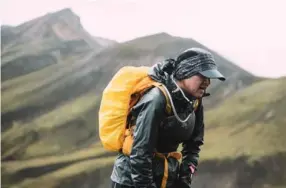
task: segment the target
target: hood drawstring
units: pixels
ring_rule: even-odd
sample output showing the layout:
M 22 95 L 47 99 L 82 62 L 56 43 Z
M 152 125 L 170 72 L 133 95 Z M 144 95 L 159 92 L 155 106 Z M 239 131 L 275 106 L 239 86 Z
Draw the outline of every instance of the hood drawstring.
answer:
M 171 95 L 169 91 L 165 85 L 163 84 L 162 84 L 165 89 L 167 92 L 167 94 L 170 99 L 171 105 L 174 112 L 174 114 L 178 121 L 181 121 L 179 122 L 184 123 L 188 121 L 192 114 L 192 112 L 188 115 L 186 119 L 182 120 L 177 113 L 175 106 L 173 102 L 172 96 Z M 181 88 L 178 86 L 173 77 L 173 75 L 171 75 L 171 78 L 173 82 L 180 91 L 182 94 L 185 100 L 192 105 L 193 105 L 193 101 L 190 101 L 185 95 Z

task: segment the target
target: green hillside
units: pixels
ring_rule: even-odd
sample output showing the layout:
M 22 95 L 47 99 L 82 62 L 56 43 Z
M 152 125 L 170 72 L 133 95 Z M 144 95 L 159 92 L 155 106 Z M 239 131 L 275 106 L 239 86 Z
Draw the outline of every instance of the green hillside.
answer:
M 30 121 L 25 123 L 19 122 L 15 122 L 12 127 L 3 133 L 2 134 L 2 159 L 6 159 L 10 158 L 12 159 L 31 158 L 39 156 L 56 154 L 60 154 L 74 150 L 78 147 L 85 147 L 98 139 L 98 135 L 94 135 L 97 133 L 97 112 L 99 100 L 92 91 L 86 94 L 76 99 L 66 103 L 48 112 L 34 118 Z
M 65 188 L 92 187 L 105 188 L 110 186 L 109 178 L 114 158 L 114 153 L 106 152 L 99 143 L 98 126 L 98 112 L 102 91 L 110 79 L 119 68 L 126 65 L 151 65 L 163 59 L 176 56 L 179 52 L 191 47 L 199 47 L 208 48 L 193 39 L 172 36 L 166 33 L 161 33 L 142 37 L 122 43 L 117 43 L 110 40 L 92 36 L 85 31 L 81 25 L 80 19 L 69 8 L 55 13 L 51 13 L 27 22 L 15 27 L 1 27 L 1 59 L 1 71 L 2 75 L 1 88 L 1 153 L 2 187 L 24 187 Z M 263 79 L 255 76 L 236 65 L 213 50 L 209 49 L 214 55 L 220 70 L 227 78 L 226 82 L 213 81 L 209 91 L 212 95 L 204 100 L 206 112 L 206 130 L 205 143 L 201 155 L 201 161 L 200 174 L 196 188 L 226 188 L 225 184 L 229 184 L 228 188 L 253 188 L 270 187 L 280 188 L 286 184 L 282 180 L 286 174 L 281 167 L 285 166 L 286 151 L 284 146 L 286 141 L 284 135 L 286 122 L 285 115 L 286 79 Z M 263 164 L 268 164 L 269 170 L 263 175 L 256 175 L 264 169 Z
M 206 144 L 202 155 L 204 159 L 226 158 L 226 157 L 233 158 L 245 155 L 250 156 L 254 159 L 269 155 L 275 154 L 279 152 L 286 152 L 286 146 L 285 148 L 286 139 L 285 135 L 286 129 L 286 118 L 285 113 L 286 99 L 286 78 L 268 80 L 257 83 L 240 92 L 238 92 L 232 97 L 225 100 L 221 106 L 206 113 Z
M 195 46 L 200 47 L 204 46 L 194 40 L 176 37 L 163 33 L 162 33 L 139 38 L 123 43 L 113 45 L 99 52 L 90 52 L 81 56 L 69 56 L 64 60 L 36 71 L 4 81 L 1 89 L 2 95 L 2 110 L 1 114 L 2 122 L 2 160 L 12 160 L 27 159 L 35 157 L 55 155 L 72 151 L 73 150 L 84 148 L 92 142 L 98 141 L 97 122 L 97 111 L 102 91 L 114 73 L 121 67 L 127 65 L 152 65 L 160 59 L 167 57 L 172 57 L 184 49 Z M 228 77 L 228 81 L 223 84 L 213 83 L 210 89 L 212 97 L 206 100 L 207 106 L 210 107 L 217 105 L 225 98 L 229 97 L 237 91 L 258 80 L 259 79 L 228 61 L 214 52 L 215 56 L 222 71 Z M 45 144 L 46 148 L 41 150 Z
M 239 92 L 232 97 L 224 101 L 220 107 L 207 111 L 205 115 L 206 119 L 206 127 L 205 144 L 201 153 L 202 178 L 206 164 L 209 169 L 212 163 L 217 164 L 210 169 L 220 171 L 225 168 L 230 171 L 234 169 L 247 168 L 251 169 L 249 165 L 258 163 L 268 157 L 275 161 L 281 167 L 285 166 L 285 161 L 278 160 L 277 156 L 286 156 L 285 140 L 286 120 L 284 113 L 286 92 L 286 78 L 272 79 L 259 82 L 250 86 L 243 91 Z M 112 153 L 107 152 L 101 147 L 100 143 L 92 144 L 85 149 L 77 150 L 67 155 L 59 156 L 54 155 L 49 157 L 41 156 L 42 152 L 56 151 L 60 152 L 60 148 L 54 151 L 52 145 L 58 142 L 48 139 L 43 141 L 33 144 L 27 149 L 24 156 L 29 157 L 33 156 L 36 158 L 25 161 L 20 160 L 2 163 L 3 180 L 7 184 L 13 180 L 21 187 L 36 187 L 45 183 L 46 188 L 65 187 L 73 187 L 73 182 L 94 182 L 87 177 L 91 174 L 97 177 L 100 175 L 103 178 L 96 180 L 104 188 L 104 183 L 108 182 L 111 168 L 114 160 Z M 39 117 L 36 124 L 41 125 L 37 127 L 38 131 L 48 131 L 51 125 L 56 124 L 61 124 L 62 119 L 53 120 L 59 122 L 49 122 L 43 117 Z M 239 168 L 235 166 L 237 160 L 242 157 L 247 157 L 247 160 L 239 164 L 243 166 Z M 286 182 L 280 181 L 281 177 L 285 177 L 286 174 L 280 173 L 279 183 L 275 188 L 286 184 Z M 88 95 L 86 99 L 78 100 L 79 104 L 83 106 L 89 106 L 83 101 L 88 101 Z M 268 175 L 265 184 L 273 181 L 274 176 Z M 23 181 L 19 179 L 19 175 L 31 177 Z M 70 115 L 70 117 L 76 116 L 82 113 L 81 110 Z M 261 177 L 255 176 L 255 171 L 249 175 L 257 180 Z M 60 135 L 53 135 L 53 139 L 60 139 Z M 18 132 L 22 129 L 19 127 L 11 130 Z M 3 135 L 4 141 L 6 136 L 11 138 L 7 133 Z M 51 167 L 45 171 L 45 167 Z M 70 147 L 67 143 L 72 140 L 68 140 L 66 144 Z M 269 170 L 272 172 L 272 166 Z M 111 156 L 108 158 L 103 156 Z M 38 171 L 38 175 L 34 174 Z M 99 173 L 99 168 L 102 173 Z

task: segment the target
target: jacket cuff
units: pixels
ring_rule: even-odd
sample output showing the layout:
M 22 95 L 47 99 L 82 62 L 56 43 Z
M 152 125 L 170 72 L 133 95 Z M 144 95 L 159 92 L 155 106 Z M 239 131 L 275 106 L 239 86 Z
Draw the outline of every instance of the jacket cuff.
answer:
M 194 174 L 196 170 L 196 166 L 194 164 L 190 164 L 192 165 L 189 165 L 189 169 L 192 175 L 193 174 Z

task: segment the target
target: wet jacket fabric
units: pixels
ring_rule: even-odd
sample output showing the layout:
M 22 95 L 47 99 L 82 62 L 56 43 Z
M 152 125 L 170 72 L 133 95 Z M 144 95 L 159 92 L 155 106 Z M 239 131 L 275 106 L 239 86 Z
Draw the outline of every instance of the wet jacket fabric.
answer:
M 203 143 L 204 133 L 203 106 L 201 102 L 196 111 L 193 110 L 193 106 L 184 99 L 182 93 L 178 90 L 176 86 L 172 81 L 169 75 L 161 70 L 161 64 L 158 64 L 150 69 L 150 76 L 157 81 L 165 84 L 172 97 L 176 110 L 181 119 L 185 119 L 190 113 L 191 115 L 187 122 L 182 123 L 178 121 L 174 114 L 167 114 L 166 110 L 166 100 L 164 94 L 157 88 L 153 88 L 147 91 L 141 99 L 133 108 L 131 113 L 136 119 L 135 123 L 136 127 L 134 131 L 134 138 L 133 145 L 130 156 L 119 153 L 116 159 L 111 176 L 112 181 L 122 185 L 138 188 L 160 188 L 164 172 L 164 160 L 154 155 L 154 151 L 165 154 L 172 152 L 177 151 L 179 144 L 182 144 L 182 161 L 180 162 L 176 159 L 171 157 L 167 159 L 168 163 L 168 177 L 166 187 L 170 188 L 174 187 L 187 188 L 191 187 L 190 171 L 189 166 L 191 165 L 198 166 L 200 147 Z M 191 101 L 196 99 L 191 96 L 185 94 Z

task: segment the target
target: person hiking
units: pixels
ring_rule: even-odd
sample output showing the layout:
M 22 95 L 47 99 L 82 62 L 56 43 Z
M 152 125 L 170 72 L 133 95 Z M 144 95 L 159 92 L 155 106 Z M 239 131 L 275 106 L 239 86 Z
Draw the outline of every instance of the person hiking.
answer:
M 203 97 L 210 95 L 205 91 L 211 83 L 209 79 L 218 79 L 224 82 L 225 78 L 219 71 L 213 56 L 209 51 L 201 48 L 189 48 L 177 56 L 177 59 L 167 59 L 152 66 L 148 74 L 154 80 L 164 85 L 170 103 L 172 111 L 169 115 L 166 111 L 166 107 L 168 100 L 162 91 L 157 87 L 152 87 L 146 91 L 140 99 L 133 107 L 130 113 L 130 123 L 136 125 L 133 130 L 133 142 L 131 147 L 129 156 L 120 151 L 115 161 L 111 175 L 111 183 L 112 188 L 190 188 L 192 183 L 193 175 L 197 171 L 199 158 L 200 148 L 204 142 L 204 108 L 202 102 Z M 181 152 L 176 152 L 180 144 L 182 144 L 182 148 Z

